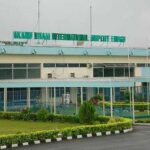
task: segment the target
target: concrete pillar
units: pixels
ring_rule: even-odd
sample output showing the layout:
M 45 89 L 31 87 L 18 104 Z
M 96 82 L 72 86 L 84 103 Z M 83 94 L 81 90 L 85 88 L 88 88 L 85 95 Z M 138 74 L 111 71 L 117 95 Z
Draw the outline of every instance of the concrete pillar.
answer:
M 77 100 L 77 88 L 70 88 L 70 97 L 73 104 L 75 104 Z
M 53 89 L 52 88 L 53 87 L 49 88 L 50 96 L 50 101 L 51 113 L 53 113 L 53 99 L 52 94 L 53 96 Z
M 53 97 L 54 103 L 54 114 L 56 114 L 56 87 L 54 87 L 54 99 Z
M 42 104 L 46 104 L 46 88 L 41 88 L 41 102 Z
M 115 93 L 115 86 L 113 89 L 113 102 L 117 101 L 116 100 Z
M 45 89 L 45 95 L 46 107 L 49 105 L 49 93 L 48 95 L 49 92 L 47 86 Z
M 30 108 L 31 107 L 31 103 L 30 92 L 30 88 L 27 88 L 27 107 Z
M 80 94 L 81 100 L 81 104 L 83 104 L 83 87 L 80 87 L 80 92 L 81 96 Z
M 132 87 L 132 115 L 133 123 L 135 123 L 135 115 L 134 102 L 134 87 Z
M 104 87 L 103 89 L 103 98 L 102 96 L 103 100 L 102 98 L 103 102 L 102 100 L 103 104 L 103 116 L 105 116 L 105 96 Z
M 111 86 L 110 91 L 110 109 L 111 117 L 113 117 L 113 88 Z
M 4 88 L 4 112 L 7 112 L 7 88 Z
M 94 88 L 87 88 L 87 100 L 88 100 L 92 99 L 90 98 L 94 96 Z

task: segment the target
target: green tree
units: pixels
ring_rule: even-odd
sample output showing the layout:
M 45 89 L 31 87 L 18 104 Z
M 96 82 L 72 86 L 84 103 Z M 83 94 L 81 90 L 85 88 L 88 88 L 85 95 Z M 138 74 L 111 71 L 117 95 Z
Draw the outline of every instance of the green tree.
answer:
M 81 123 L 88 124 L 92 124 L 94 121 L 95 117 L 95 113 L 96 111 L 94 106 L 91 102 L 87 101 L 85 102 L 81 105 L 81 106 L 79 110 L 79 119 Z

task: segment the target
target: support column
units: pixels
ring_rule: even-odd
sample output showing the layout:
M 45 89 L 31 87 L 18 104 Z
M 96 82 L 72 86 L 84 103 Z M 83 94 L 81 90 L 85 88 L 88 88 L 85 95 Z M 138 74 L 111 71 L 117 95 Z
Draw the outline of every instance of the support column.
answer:
M 54 103 L 54 114 L 56 114 L 56 87 L 54 87 L 54 99 L 53 97 Z
M 103 104 L 103 116 L 105 116 L 105 96 L 104 87 L 103 89 L 103 102 L 102 100 Z
M 132 87 L 132 115 L 133 123 L 135 123 L 135 115 L 134 102 L 134 87 Z
M 132 115 L 132 96 L 131 87 L 128 87 L 129 95 L 130 107 L 130 115 Z
M 30 88 L 27 88 L 27 106 L 30 110 L 31 105 L 30 107 L 31 104 L 30 101 L 31 101 L 30 92 Z
M 91 100 L 89 99 L 94 96 L 94 88 L 87 88 L 87 100 Z
M 7 112 L 7 88 L 4 88 L 4 112 Z
M 48 92 L 48 88 L 46 86 L 45 91 L 45 96 L 46 94 L 45 98 L 46 104 L 46 108 L 48 105 L 48 98 L 49 100 Z
M 53 113 L 53 96 L 52 98 L 53 92 L 52 93 L 53 90 L 51 86 L 50 91 L 50 103 L 51 109 L 51 113 Z
M 75 88 L 71 88 L 70 91 L 70 95 L 71 101 L 74 105 L 76 103 L 77 99 L 77 88 L 73 87 Z
M 80 94 L 81 100 L 81 106 L 83 103 L 83 87 L 80 87 L 80 92 L 81 96 Z
M 113 89 L 113 102 L 117 101 L 116 100 L 115 93 L 115 86 Z
M 113 117 L 113 88 L 111 86 L 110 91 L 110 109 L 111 117 Z

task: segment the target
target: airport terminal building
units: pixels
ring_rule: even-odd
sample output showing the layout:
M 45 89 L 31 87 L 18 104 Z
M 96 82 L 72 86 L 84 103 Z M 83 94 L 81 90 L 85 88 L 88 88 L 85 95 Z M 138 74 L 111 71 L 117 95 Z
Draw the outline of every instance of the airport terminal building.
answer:
M 131 100 L 141 97 L 146 101 L 149 99 L 150 66 L 150 49 L 142 48 L 107 47 L 81 46 L 74 46 L 70 47 L 66 46 L 27 46 L 1 44 L 0 47 L 0 107 L 1 111 L 11 111 L 20 110 L 27 107 L 36 109 L 41 105 L 49 109 L 51 112 L 61 114 L 73 114 L 77 113 L 80 104 L 94 96 L 98 95 L 102 95 L 104 101 L 122 101 L 126 100 L 125 95 L 126 91 L 132 91 Z M 135 95 L 139 95 L 136 98 Z

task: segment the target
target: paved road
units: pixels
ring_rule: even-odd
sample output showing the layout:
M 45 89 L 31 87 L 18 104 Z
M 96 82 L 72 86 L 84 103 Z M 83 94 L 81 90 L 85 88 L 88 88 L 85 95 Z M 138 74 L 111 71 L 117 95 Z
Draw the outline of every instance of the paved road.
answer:
M 125 134 L 118 135 L 108 136 L 101 137 L 87 138 L 76 140 L 69 141 L 55 142 L 49 144 L 33 145 L 28 147 L 24 147 L 16 148 L 16 150 L 150 150 L 150 126 L 137 126 L 139 127 L 135 127 L 134 132 Z

